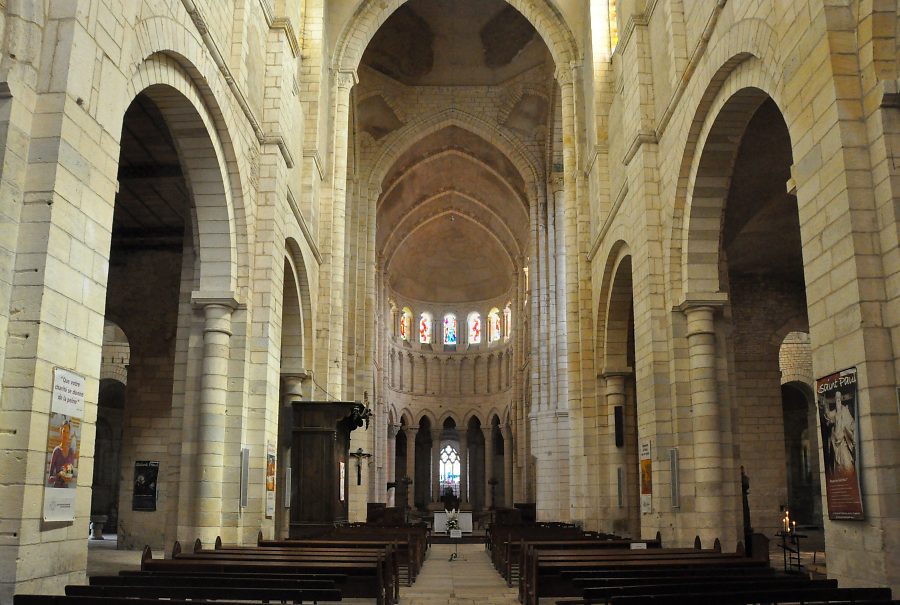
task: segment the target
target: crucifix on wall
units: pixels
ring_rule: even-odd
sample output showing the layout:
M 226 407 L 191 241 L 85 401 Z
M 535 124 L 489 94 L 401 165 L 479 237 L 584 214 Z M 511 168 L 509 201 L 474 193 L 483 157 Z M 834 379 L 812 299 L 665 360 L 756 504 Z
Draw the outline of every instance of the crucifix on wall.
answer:
M 351 452 L 349 455 L 356 458 L 357 464 L 357 485 L 361 485 L 361 462 L 363 458 L 369 458 L 373 455 L 370 453 L 365 453 L 361 447 L 354 452 Z

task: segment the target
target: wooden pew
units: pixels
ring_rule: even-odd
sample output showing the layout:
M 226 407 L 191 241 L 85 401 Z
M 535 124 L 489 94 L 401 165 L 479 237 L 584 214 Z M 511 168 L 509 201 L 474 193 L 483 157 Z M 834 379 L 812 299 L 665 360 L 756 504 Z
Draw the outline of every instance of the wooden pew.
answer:
M 239 587 L 208 586 L 176 586 L 153 584 L 140 586 L 69 585 L 65 587 L 65 594 L 71 596 L 85 596 L 122 598 L 131 597 L 154 599 L 226 600 L 239 601 L 278 601 L 285 602 L 322 601 L 340 601 L 342 597 L 341 591 L 334 588 L 301 588 L 297 589 L 256 587 L 247 588 Z
M 202 575 L 240 573 L 244 574 L 263 573 L 284 575 L 289 574 L 341 574 L 347 577 L 341 588 L 343 597 L 375 598 L 377 605 L 384 605 L 395 600 L 385 581 L 384 573 L 385 565 L 383 557 L 369 558 L 365 559 L 324 560 L 313 558 L 293 559 L 289 557 L 279 559 L 251 557 L 209 557 L 162 559 L 153 559 L 149 548 L 145 547 L 140 568 L 145 571 L 165 571 L 198 572 Z
M 608 601 L 609 605 L 636 605 L 649 603 L 655 605 L 746 605 L 756 603 L 768 603 L 772 604 L 808 602 L 835 604 L 851 603 L 868 604 L 896 603 L 892 598 L 890 588 L 785 588 L 776 590 L 756 589 L 744 591 L 734 590 L 719 592 L 700 592 L 685 594 L 671 594 L 615 596 Z
M 249 605 L 244 601 L 226 601 L 222 600 L 212 601 L 176 599 L 163 600 L 126 597 L 106 597 L 63 595 L 46 595 L 16 594 L 13 599 L 13 605 Z
M 766 561 L 754 561 L 741 555 L 691 549 L 671 549 L 607 551 L 582 551 L 575 554 L 546 554 L 530 545 L 523 580 L 520 586 L 520 599 L 527 605 L 536 605 L 538 598 L 546 596 L 574 596 L 580 594 L 571 581 L 572 576 L 568 572 L 637 570 L 649 574 L 664 572 L 671 574 L 693 569 L 710 569 L 720 572 L 728 571 L 734 575 L 741 575 L 745 569 L 768 566 Z
M 274 540 L 263 540 L 260 533 L 257 544 L 258 548 L 294 548 L 298 547 L 317 548 L 346 548 L 365 549 L 393 547 L 399 572 L 399 567 L 405 567 L 407 583 L 409 587 L 417 576 L 424 558 L 424 544 L 420 544 L 418 540 L 409 535 L 402 535 L 390 540 L 382 538 L 376 540 L 373 535 L 368 533 L 361 533 L 356 536 L 337 536 L 329 538 Z M 221 540 L 217 538 L 215 547 L 217 551 L 222 549 Z

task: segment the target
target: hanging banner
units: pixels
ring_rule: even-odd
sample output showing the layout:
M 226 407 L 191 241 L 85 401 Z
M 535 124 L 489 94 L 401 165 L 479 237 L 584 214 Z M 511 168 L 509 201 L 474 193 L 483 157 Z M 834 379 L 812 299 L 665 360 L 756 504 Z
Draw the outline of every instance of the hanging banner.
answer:
M 43 510 L 43 520 L 52 522 L 73 521 L 75 517 L 75 505 L 80 449 L 82 419 L 84 415 L 84 401 L 85 381 L 84 377 L 62 368 L 54 368 L 47 445 Z
M 816 381 L 816 393 L 825 468 L 825 479 L 829 518 L 833 520 L 860 520 L 864 518 L 860 486 L 858 404 L 857 369 L 851 368 L 821 378 Z
M 266 507 L 265 514 L 266 518 L 273 518 L 275 511 L 275 493 L 276 471 L 276 453 L 274 444 L 267 441 L 266 456 L 266 473 L 265 477 Z
M 135 461 L 132 506 L 132 511 L 156 511 L 157 505 L 157 493 L 159 465 L 159 461 Z
M 640 504 L 642 513 L 652 513 L 652 470 L 651 443 L 649 440 L 641 443 L 640 450 Z

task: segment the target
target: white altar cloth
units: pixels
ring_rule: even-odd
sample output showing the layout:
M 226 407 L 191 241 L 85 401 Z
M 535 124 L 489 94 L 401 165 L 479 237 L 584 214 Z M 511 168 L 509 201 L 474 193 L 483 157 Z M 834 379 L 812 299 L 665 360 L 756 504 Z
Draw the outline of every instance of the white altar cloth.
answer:
M 436 533 L 447 533 L 446 523 L 447 521 L 447 513 L 443 511 L 436 511 L 434 514 L 434 524 L 433 531 Z M 472 512 L 459 512 L 458 515 L 460 527 L 463 533 L 472 533 L 473 529 Z

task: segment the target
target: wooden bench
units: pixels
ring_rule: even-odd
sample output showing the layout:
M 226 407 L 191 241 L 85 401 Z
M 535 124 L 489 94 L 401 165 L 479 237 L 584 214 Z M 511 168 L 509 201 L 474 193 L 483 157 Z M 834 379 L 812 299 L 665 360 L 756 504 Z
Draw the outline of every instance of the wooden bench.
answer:
M 180 544 L 176 541 L 171 558 L 190 559 L 201 557 L 211 557 L 219 559 L 239 560 L 249 556 L 259 559 L 281 561 L 287 558 L 309 560 L 336 561 L 346 561 L 365 560 L 380 557 L 384 560 L 383 576 L 385 585 L 389 587 L 395 601 L 399 598 L 399 576 L 396 544 L 392 542 L 385 542 L 367 547 L 359 544 L 343 544 L 339 546 L 334 543 L 324 543 L 310 546 L 298 544 L 284 547 L 274 546 L 239 546 L 223 547 L 221 539 L 217 537 L 215 550 L 204 550 L 199 539 L 195 541 L 193 552 L 188 554 L 181 551 Z
M 767 603 L 771 604 L 808 602 L 825 603 L 836 605 L 847 603 L 872 604 L 897 603 L 892 598 L 890 588 L 812 588 L 789 588 L 770 590 L 763 589 L 741 590 L 731 590 L 719 592 L 709 592 L 705 591 L 686 594 L 668 594 L 616 596 L 608 600 L 609 605 L 636 605 L 650 603 L 654 605 L 746 605 L 756 603 Z
M 247 601 L 227 601 L 221 600 L 211 601 L 199 600 L 171 599 L 164 600 L 129 597 L 108 597 L 64 595 L 43 595 L 19 594 L 14 596 L 13 605 L 248 605 Z
M 277 557 L 265 557 L 247 554 L 239 555 L 199 556 L 188 553 L 169 560 L 153 559 L 149 548 L 145 548 L 140 568 L 145 571 L 170 571 L 197 572 L 201 575 L 234 573 L 251 574 L 255 573 L 282 574 L 340 574 L 347 577 L 341 588 L 343 597 L 375 598 L 377 605 L 384 605 L 397 599 L 396 595 L 392 594 L 385 580 L 385 561 L 384 556 L 332 558 L 325 560 L 313 556 L 295 557 L 284 555 Z
M 676 574 L 684 570 L 714 570 L 718 573 L 728 571 L 733 575 L 742 575 L 745 570 L 768 566 L 767 562 L 751 560 L 741 555 L 691 549 L 617 550 L 582 551 L 577 553 L 542 552 L 530 545 L 523 578 L 520 584 L 520 600 L 527 605 L 535 605 L 540 597 L 575 596 L 580 594 L 579 589 L 572 582 L 572 578 L 585 572 L 631 570 L 653 575 L 664 571 L 669 574 Z
M 368 534 L 362 534 L 358 537 L 350 536 L 343 536 L 332 538 L 273 540 L 264 540 L 260 537 L 257 544 L 258 548 L 295 548 L 300 547 L 325 549 L 329 548 L 364 549 L 393 548 L 399 575 L 399 568 L 404 566 L 406 573 L 406 585 L 410 586 L 417 576 L 424 558 L 424 550 L 419 551 L 419 543 L 408 536 L 400 536 L 398 540 L 374 539 Z M 216 550 L 224 549 L 219 538 L 215 546 Z

